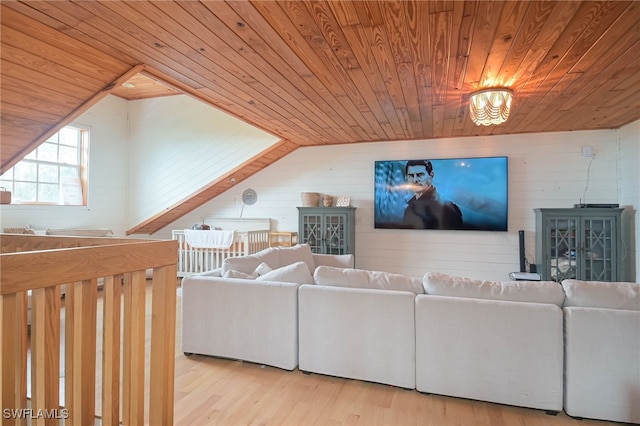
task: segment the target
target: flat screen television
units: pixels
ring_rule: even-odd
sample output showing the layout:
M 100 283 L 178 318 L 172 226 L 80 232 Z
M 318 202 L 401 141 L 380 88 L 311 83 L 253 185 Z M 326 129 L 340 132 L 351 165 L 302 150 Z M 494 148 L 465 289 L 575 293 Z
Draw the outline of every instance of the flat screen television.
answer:
M 500 231 L 507 231 L 508 203 L 508 157 L 497 157 L 395 160 L 375 161 L 374 228 L 429 229 Z

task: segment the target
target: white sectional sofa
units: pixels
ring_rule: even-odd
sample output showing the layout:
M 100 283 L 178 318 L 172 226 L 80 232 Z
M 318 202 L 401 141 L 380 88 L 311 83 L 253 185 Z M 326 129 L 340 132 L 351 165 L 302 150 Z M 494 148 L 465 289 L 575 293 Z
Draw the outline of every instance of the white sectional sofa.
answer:
M 343 267 L 353 267 L 353 255 L 336 256 L 311 254 L 308 246 L 297 246 L 293 248 L 270 248 L 253 255 L 226 259 L 222 268 L 202 274 L 185 277 L 182 281 L 182 352 L 238 359 L 293 370 L 298 366 L 298 287 L 303 283 L 313 283 L 312 274 L 316 265 L 326 264 Z M 253 276 L 254 271 L 263 263 L 268 264 L 271 271 L 261 268 L 261 277 Z
M 640 423 L 640 285 L 634 283 L 542 282 L 504 281 L 481 281 L 430 272 L 419 278 L 389 273 L 354 269 L 354 256 L 313 255 L 307 244 L 290 248 L 272 248 L 253 255 L 226 259 L 221 269 L 182 279 L 182 348 L 184 352 L 238 359 L 282 368 L 375 382 L 432 393 L 546 410 L 553 413 L 564 409 L 570 416 Z
M 564 280 L 562 284 L 566 294 L 564 309 L 565 345 L 565 390 L 564 409 L 569 416 L 640 424 L 640 285 L 633 283 L 592 282 L 575 280 Z
M 563 384 L 563 349 L 562 306 L 565 295 L 560 284 L 554 282 L 494 281 L 480 281 L 427 272 L 424 279 L 425 294 L 416 296 L 416 387 L 418 391 L 473 399 L 558 412 L 562 410 Z

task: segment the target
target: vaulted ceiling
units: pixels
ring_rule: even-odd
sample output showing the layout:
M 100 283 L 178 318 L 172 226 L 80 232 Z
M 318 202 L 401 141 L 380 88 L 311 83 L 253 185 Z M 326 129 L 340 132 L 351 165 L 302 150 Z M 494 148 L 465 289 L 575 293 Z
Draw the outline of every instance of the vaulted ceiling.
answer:
M 146 76 L 169 83 L 169 89 L 189 94 L 283 139 L 274 156 L 257 163 L 262 167 L 301 146 L 451 137 L 616 128 L 640 118 L 640 2 L 602 1 L 229 1 L 1 1 L 1 167 L 4 172 L 38 144 L 109 93 L 119 94 L 121 84 L 142 72 Z M 512 88 L 514 95 L 510 119 L 500 126 L 478 127 L 468 118 L 469 93 L 494 85 Z M 218 187 L 197 201 L 210 197 L 226 188 Z

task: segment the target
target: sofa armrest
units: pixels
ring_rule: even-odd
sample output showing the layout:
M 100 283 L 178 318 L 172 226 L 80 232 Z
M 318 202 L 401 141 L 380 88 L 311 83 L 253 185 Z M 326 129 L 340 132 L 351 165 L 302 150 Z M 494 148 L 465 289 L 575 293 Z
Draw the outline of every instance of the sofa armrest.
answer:
M 355 260 L 353 254 L 337 255 L 321 254 L 313 253 L 313 257 L 314 261 L 316 267 L 321 266 L 327 266 L 341 268 L 355 268 Z
M 584 307 L 564 307 L 564 317 L 566 362 L 565 379 L 565 397 L 564 406 L 566 413 L 572 416 L 628 423 L 640 423 L 640 345 L 640 311 Z
M 289 370 L 294 369 L 298 363 L 298 318 L 297 295 L 299 284 L 268 281 L 257 281 L 245 279 L 230 279 L 218 277 L 188 276 L 182 280 L 182 351 L 242 360 L 274 366 Z

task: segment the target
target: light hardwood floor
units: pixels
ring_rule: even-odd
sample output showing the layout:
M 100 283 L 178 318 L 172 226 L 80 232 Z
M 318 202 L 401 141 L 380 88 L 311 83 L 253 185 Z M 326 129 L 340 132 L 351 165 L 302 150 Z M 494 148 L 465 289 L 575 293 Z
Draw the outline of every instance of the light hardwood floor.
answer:
M 562 412 L 554 416 L 548 415 L 544 411 L 436 395 L 430 395 L 386 385 L 313 374 L 304 374 L 298 370 L 289 371 L 233 360 L 198 355 L 186 356 L 181 352 L 181 296 L 178 288 L 176 324 L 175 391 L 175 425 L 198 426 L 288 425 L 293 426 L 320 425 L 384 425 L 395 426 L 408 425 L 431 426 L 605 426 L 621 424 L 601 421 L 573 419 Z M 101 408 L 100 392 L 98 388 L 96 406 L 98 416 Z M 147 297 L 147 318 L 150 318 L 150 297 Z M 148 329 L 146 336 L 147 356 L 150 345 Z M 101 380 L 99 372 L 97 382 L 100 387 Z M 148 390 L 148 371 L 145 375 Z

